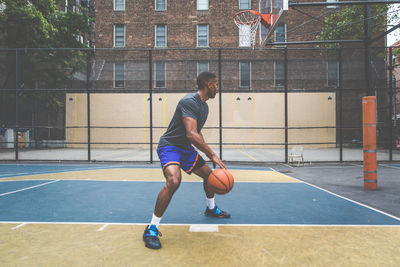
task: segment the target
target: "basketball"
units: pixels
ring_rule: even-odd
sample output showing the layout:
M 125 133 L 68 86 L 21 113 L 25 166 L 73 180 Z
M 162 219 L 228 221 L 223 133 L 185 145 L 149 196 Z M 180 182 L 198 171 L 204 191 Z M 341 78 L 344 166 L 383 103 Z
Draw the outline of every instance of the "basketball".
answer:
M 233 187 L 234 183 L 234 180 L 232 175 L 228 170 L 224 169 L 215 169 L 209 175 L 207 184 L 208 188 L 217 194 L 225 194 L 229 192 L 230 192 Z

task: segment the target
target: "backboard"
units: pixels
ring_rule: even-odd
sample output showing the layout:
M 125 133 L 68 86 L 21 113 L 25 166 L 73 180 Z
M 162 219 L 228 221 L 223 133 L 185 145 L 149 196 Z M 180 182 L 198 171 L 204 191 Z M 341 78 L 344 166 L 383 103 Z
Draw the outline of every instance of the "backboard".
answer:
M 259 12 L 262 14 L 271 14 L 271 18 L 270 27 L 266 27 L 261 22 L 259 26 L 260 42 L 260 47 L 263 47 L 269 41 L 279 24 L 285 23 L 285 17 L 288 11 L 288 0 L 259 0 Z

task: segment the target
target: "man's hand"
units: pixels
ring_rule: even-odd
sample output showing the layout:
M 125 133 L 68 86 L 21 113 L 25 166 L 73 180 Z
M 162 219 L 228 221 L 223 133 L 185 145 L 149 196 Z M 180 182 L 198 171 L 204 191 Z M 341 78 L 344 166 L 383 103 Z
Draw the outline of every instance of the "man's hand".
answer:
M 215 168 L 217 164 L 220 168 L 227 169 L 226 167 L 219 157 L 215 154 L 211 157 L 212 158 L 210 159 L 213 163 L 213 167 Z

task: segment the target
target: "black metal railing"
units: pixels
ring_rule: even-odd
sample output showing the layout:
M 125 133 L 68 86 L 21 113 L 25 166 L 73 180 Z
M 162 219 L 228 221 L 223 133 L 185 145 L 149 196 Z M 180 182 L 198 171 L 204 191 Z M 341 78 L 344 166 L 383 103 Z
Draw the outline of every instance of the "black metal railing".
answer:
M 93 150 L 100 148 L 124 148 L 147 147 L 148 157 L 139 161 L 153 162 L 157 159 L 153 152 L 160 134 L 167 126 L 160 124 L 160 113 L 154 114 L 155 110 L 161 108 L 156 103 L 155 94 L 171 95 L 196 91 L 197 62 L 208 62 L 209 70 L 217 74 L 220 86 L 216 124 L 203 128 L 219 135 L 208 143 L 216 147 L 222 159 L 235 160 L 226 156 L 228 149 L 238 147 L 249 147 L 282 150 L 279 158 L 271 161 L 288 162 L 291 146 L 298 145 L 323 150 L 338 149 L 337 157 L 319 160 L 344 162 L 349 160 L 345 150 L 349 148 L 362 149 L 362 128 L 361 97 L 367 94 L 365 84 L 364 47 L 356 47 L 335 49 L 282 47 L 259 50 L 243 49 L 30 49 L 0 49 L 1 64 L 0 85 L 0 160 L 37 160 L 31 157 L 21 157 L 21 153 L 37 152 L 47 148 L 81 148 L 88 152 L 85 157 L 64 159 L 62 155 L 56 160 L 75 160 L 94 161 Z M 384 156 L 377 160 L 384 161 L 399 160 L 400 124 L 400 105 L 396 101 L 400 94 L 399 77 L 395 77 L 396 69 L 392 59 L 396 48 L 371 47 L 372 74 L 369 79 L 378 101 L 377 143 Z M 245 119 L 234 125 L 223 113 L 232 108 L 225 106 L 229 94 L 250 94 L 269 96 L 280 93 L 277 114 L 260 114 L 265 117 L 282 116 L 280 123 L 268 125 L 268 121 L 259 123 L 255 116 L 253 125 L 249 126 Z M 103 124 L 98 113 L 93 113 L 98 95 L 144 95 L 142 125 L 112 125 L 108 122 Z M 303 110 L 294 110 L 296 105 L 293 99 L 301 94 L 311 95 L 317 93 L 332 93 L 330 101 L 334 101 L 334 112 L 324 117 L 334 123 L 322 125 L 300 120 L 293 122 L 295 115 Z M 136 135 L 128 140 L 124 138 L 94 138 L 99 130 L 141 130 L 142 140 Z M 299 131 L 306 135 L 309 130 L 335 131 L 332 140 L 322 140 L 317 137 L 310 141 L 305 137 L 294 140 Z M 86 102 L 74 107 L 75 125 L 67 125 L 69 95 L 77 95 Z M 227 135 L 231 132 L 247 130 L 250 137 L 240 136 L 248 141 L 236 141 Z M 264 137 L 273 131 L 278 137 L 273 140 L 252 138 L 262 131 Z M 250 62 L 250 73 L 241 72 L 239 64 L 244 61 Z M 79 131 L 81 138 L 72 140 L 67 138 L 67 131 Z M 124 63 L 124 73 L 115 73 L 115 63 Z M 249 79 L 250 85 L 247 89 L 240 86 L 242 78 Z M 240 115 L 250 113 L 243 103 Z M 115 86 L 115 81 L 122 78 L 123 87 Z M 164 72 L 159 71 L 157 63 L 165 64 Z M 328 67 L 328 61 L 337 63 L 336 68 Z M 309 103 L 326 109 L 326 104 Z M 270 161 L 266 156 L 259 161 L 265 162 Z M 232 107 L 238 101 L 232 98 Z M 51 156 L 42 160 L 55 160 Z M 114 160 L 110 157 L 102 160 Z

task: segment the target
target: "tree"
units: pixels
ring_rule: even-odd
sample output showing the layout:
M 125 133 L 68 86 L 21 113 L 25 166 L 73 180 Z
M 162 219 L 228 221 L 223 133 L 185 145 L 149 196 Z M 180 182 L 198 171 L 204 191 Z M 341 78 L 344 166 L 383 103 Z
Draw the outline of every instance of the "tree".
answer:
M 364 13 L 364 5 L 353 5 L 347 6 L 328 16 L 324 20 L 325 26 L 317 37 L 318 40 L 365 40 L 364 23 L 365 19 L 370 19 L 370 33 L 372 38 L 387 31 L 387 26 L 398 19 L 400 12 L 397 10 L 388 12 L 389 8 L 388 4 L 379 4 L 375 5 L 370 5 L 370 18 L 365 18 Z M 372 68 L 371 87 L 376 89 L 378 104 L 378 121 L 382 121 L 388 126 L 391 122 L 391 116 L 388 108 L 390 99 L 387 95 L 387 91 L 380 89 L 386 86 L 385 81 L 387 68 L 385 59 L 387 56 L 387 51 L 384 47 L 383 41 L 384 37 L 371 44 L 376 46 L 371 50 L 371 63 Z M 356 72 L 364 72 L 364 49 L 349 49 L 342 52 L 342 58 L 351 59 L 353 65 L 350 65 L 352 72 L 348 75 L 352 76 Z M 365 93 L 356 91 L 352 92 L 347 91 L 345 99 L 350 103 L 348 106 L 356 106 L 359 112 L 354 112 L 345 117 L 345 124 L 352 125 L 359 123 L 362 119 L 353 114 L 362 114 L 361 111 L 360 99 Z M 390 140 L 389 135 L 388 127 L 381 127 L 384 129 L 378 132 L 378 142 L 387 146 L 387 140 Z M 334 50 L 324 50 L 324 55 L 328 58 L 336 58 L 338 52 Z M 353 44 L 324 44 L 323 47 L 328 48 L 335 48 L 349 46 Z M 357 48 L 361 45 L 357 43 Z M 388 19 L 389 12 L 391 15 Z M 346 80 L 341 83 L 345 84 Z
M 328 16 L 324 19 L 325 26 L 317 37 L 318 40 L 364 40 L 364 5 L 351 5 L 339 10 L 339 11 Z M 370 5 L 371 19 L 370 17 L 371 32 L 371 36 L 386 31 L 387 19 L 386 15 L 387 15 L 388 6 L 384 3 L 379 5 Z M 338 47 L 338 44 L 326 44 L 325 47 Z M 394 17 L 398 16 L 396 13 Z
M 87 9 L 81 6 L 77 12 L 67 12 L 61 11 L 57 8 L 65 4 L 65 0 L 0 0 L 0 48 L 43 48 L 47 50 L 18 50 L 18 62 L 15 50 L 10 49 L 5 52 L 0 53 L 1 60 L 0 67 L 0 89 L 16 89 L 61 88 L 67 88 L 66 82 L 71 80 L 74 74 L 81 70 L 85 70 L 86 60 L 86 53 L 78 50 L 51 50 L 47 48 L 84 48 L 88 46 L 80 42 L 80 36 L 86 36 L 92 32 L 92 20 Z M 22 105 L 36 105 L 46 108 L 49 113 L 56 112 L 63 106 L 65 94 L 56 92 L 43 92 L 45 93 L 21 94 L 19 100 Z M 8 118 L 0 118 L 4 121 L 12 121 L 10 111 L 5 109 L 7 104 L 15 102 L 14 94 L 1 94 L 2 114 L 9 114 Z M 18 68 L 18 84 L 16 84 L 16 68 Z

